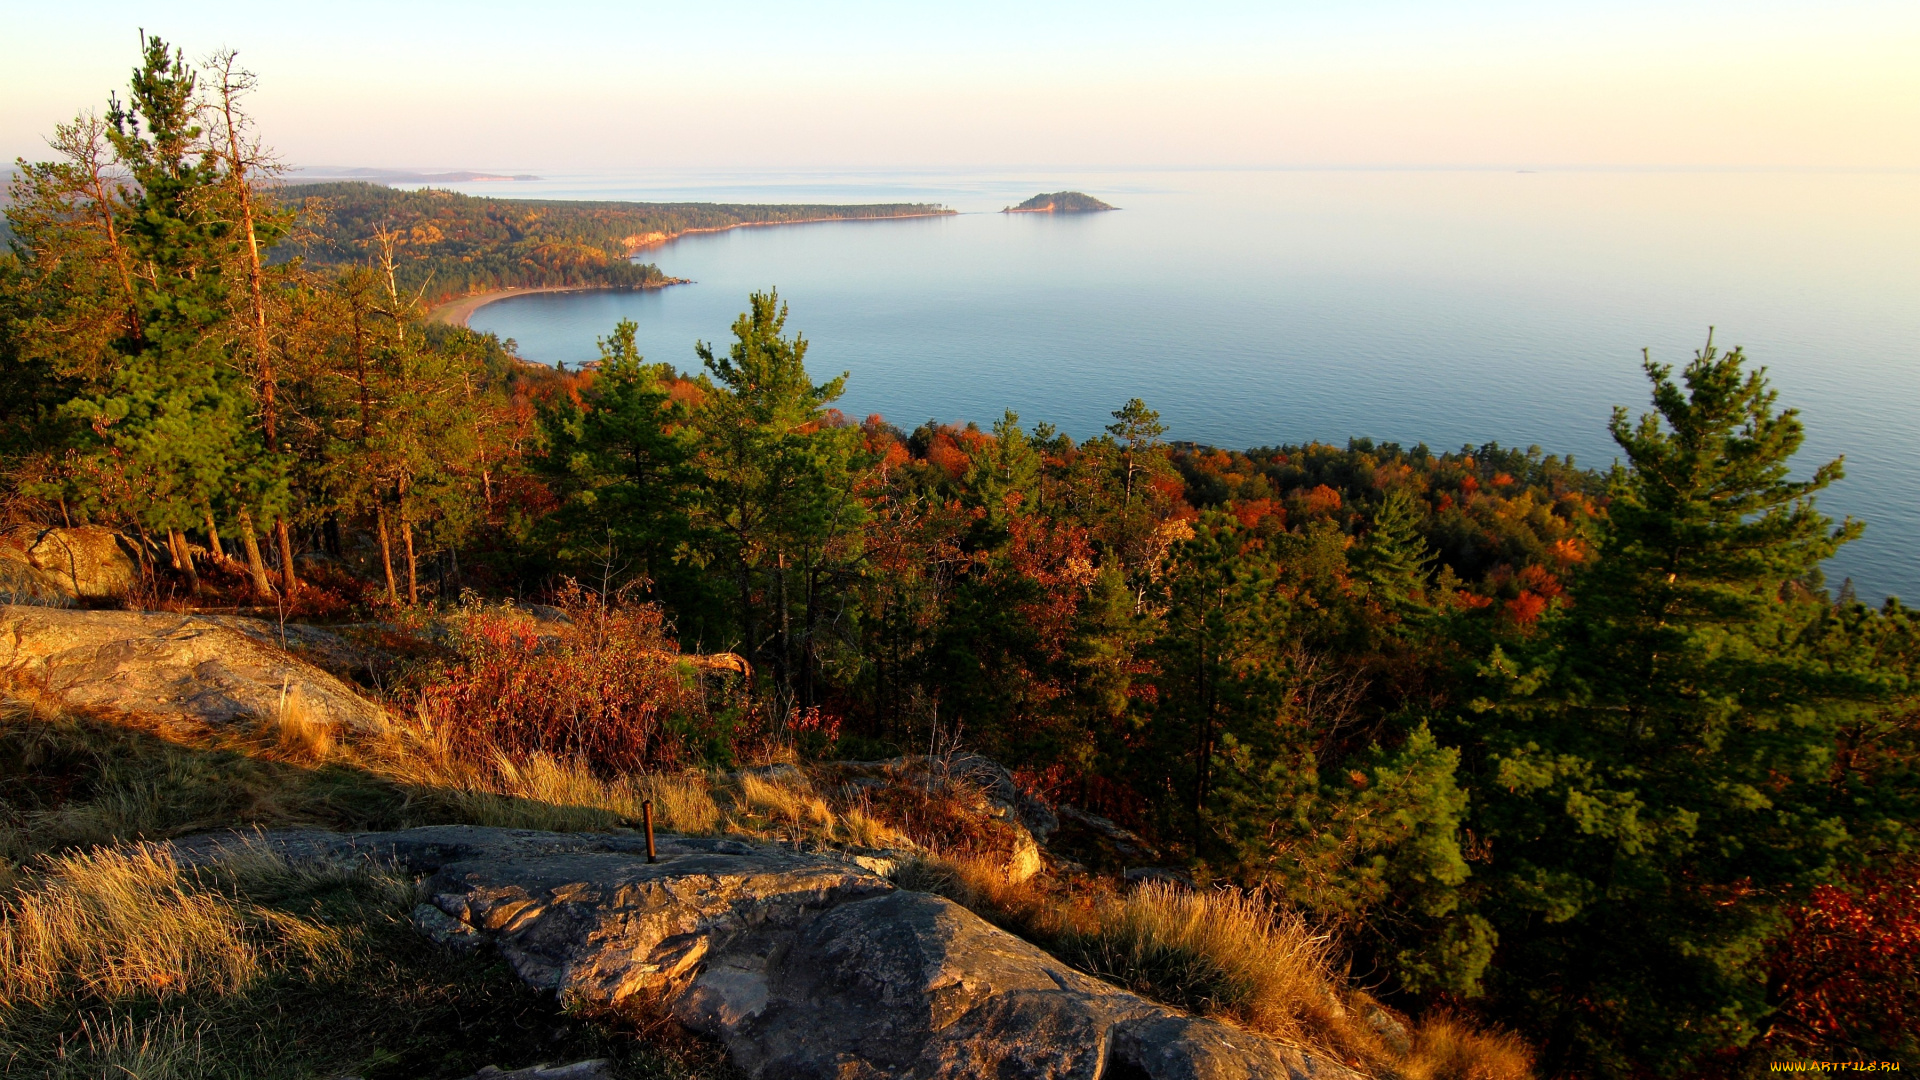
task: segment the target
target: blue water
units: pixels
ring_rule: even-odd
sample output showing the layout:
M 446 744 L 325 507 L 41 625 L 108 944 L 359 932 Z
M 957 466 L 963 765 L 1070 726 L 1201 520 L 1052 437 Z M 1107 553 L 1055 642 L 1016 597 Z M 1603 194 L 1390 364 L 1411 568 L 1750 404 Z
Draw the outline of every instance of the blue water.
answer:
M 750 291 L 777 286 L 811 345 L 808 364 L 818 377 L 850 372 L 843 410 L 912 427 L 926 419 L 992 421 L 1008 408 L 1084 438 L 1129 397 L 1159 409 L 1174 438 L 1238 447 L 1365 436 L 1440 449 L 1487 442 L 1538 447 L 1602 468 L 1616 456 L 1605 426 L 1615 404 L 1642 411 L 1648 402 L 1639 351 L 1682 365 L 1714 324 L 1722 346 L 1744 345 L 1809 428 L 1801 469 L 1845 453 L 1848 477 L 1819 499 L 1826 513 L 1865 518 L 1868 533 L 1826 567 L 1833 582 L 1851 575 L 1863 599 L 1920 594 L 1920 190 L 1916 174 L 1278 171 L 1274 172 L 570 178 L 529 185 L 473 185 L 488 195 L 746 201 L 940 201 L 966 212 L 954 218 L 746 229 L 687 238 L 643 256 L 695 284 L 655 292 L 526 296 L 482 308 L 471 325 L 516 340 L 523 356 L 547 362 L 590 360 L 617 319 L 635 319 L 646 356 L 692 370 L 696 338 L 723 344 Z M 1065 216 L 995 214 L 998 207 L 1059 187 L 1081 188 L 1125 208 L 1119 213 Z

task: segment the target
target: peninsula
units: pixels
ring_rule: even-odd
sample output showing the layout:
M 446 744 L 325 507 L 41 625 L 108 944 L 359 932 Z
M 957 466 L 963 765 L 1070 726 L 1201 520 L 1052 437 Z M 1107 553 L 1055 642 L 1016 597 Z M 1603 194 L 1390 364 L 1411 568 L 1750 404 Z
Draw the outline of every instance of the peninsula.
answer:
M 309 266 L 339 269 L 365 263 L 382 243 L 391 243 L 397 286 L 433 306 L 459 301 L 458 323 L 487 301 L 524 292 L 587 289 L 648 289 L 683 283 L 653 264 L 634 261 L 636 254 L 688 234 L 752 226 L 944 216 L 955 212 L 938 204 L 746 204 L 508 199 L 465 195 L 437 189 L 402 190 L 366 181 L 285 185 L 274 190 L 281 203 L 299 212 L 304 228 L 300 255 Z
M 1110 211 L 1118 208 L 1098 199 L 1076 191 L 1037 194 L 1023 203 L 1003 209 L 1002 213 L 1070 213 Z

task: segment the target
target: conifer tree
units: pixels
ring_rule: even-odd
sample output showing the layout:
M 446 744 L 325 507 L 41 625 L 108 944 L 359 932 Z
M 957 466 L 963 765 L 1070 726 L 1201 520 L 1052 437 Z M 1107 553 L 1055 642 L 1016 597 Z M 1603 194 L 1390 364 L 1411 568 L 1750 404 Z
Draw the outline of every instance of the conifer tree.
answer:
M 646 364 L 635 342 L 637 323 L 622 319 L 610 337 L 599 340 L 600 361 L 575 403 L 571 397 L 557 396 L 542 419 L 550 438 L 544 466 L 565 494 L 566 503 L 552 524 L 558 535 L 561 561 L 584 568 L 612 557 L 632 563 L 631 569 L 684 602 L 667 580 L 682 577 L 678 555 L 691 538 L 686 500 L 692 480 L 687 410 L 669 397 L 675 376 L 669 364 Z
M 1498 681 L 1476 733 L 1484 741 L 1476 818 L 1496 858 L 1489 906 L 1502 942 L 1494 972 L 1510 1003 L 1546 1032 L 1549 1071 L 1626 1076 L 1647 1063 L 1675 1072 L 1709 1051 L 1746 1043 L 1762 1030 L 1769 1009 L 1764 955 L 1788 898 L 1826 878 L 1858 845 L 1849 821 L 1859 810 L 1830 797 L 1836 732 L 1891 687 L 1866 657 L 1825 647 L 1832 607 L 1810 587 L 1821 561 L 1861 531 L 1857 522 L 1835 526 L 1815 509 L 1814 494 L 1842 476 L 1839 460 L 1792 480 L 1790 460 L 1804 439 L 1795 411 L 1778 412 L 1762 371 L 1748 371 L 1740 350 L 1722 354 L 1710 342 L 1680 374 L 1648 360 L 1655 411 L 1632 423 L 1617 409 L 1611 429 L 1627 460 L 1613 475 L 1610 514 L 1597 565 L 1577 583 L 1568 612 L 1551 618 L 1543 641 L 1495 655 L 1488 672 Z
M 230 227 L 219 213 L 220 179 L 216 158 L 201 145 L 195 74 L 179 52 L 157 38 L 145 38 L 143 64 L 134 74 L 127 103 L 112 102 L 107 137 L 137 187 L 122 196 L 124 227 L 120 230 L 133 267 L 134 309 L 139 331 L 118 339 L 113 369 L 98 390 L 69 404 L 68 411 L 92 430 L 94 474 L 112 478 L 96 490 L 122 492 L 133 504 L 122 508 L 139 528 L 166 531 L 177 562 L 184 547 L 176 534 L 204 523 L 209 506 L 226 503 L 238 491 L 243 503 L 276 509 L 285 499 L 285 478 L 267 462 L 249 425 L 248 389 L 227 362 L 228 283 L 222 272 L 233 243 Z
M 694 508 L 698 525 L 708 532 L 707 555 L 728 568 L 736 583 L 740 631 L 749 657 L 769 666 L 788 704 L 813 705 L 821 650 L 817 631 L 839 591 L 829 589 L 828 577 L 857 559 L 863 508 L 853 492 L 860 451 L 859 429 L 837 424 L 827 409 L 842 393 L 847 375 L 814 385 L 805 367 L 806 339 L 785 336 L 786 308 L 773 291 L 751 295 L 749 309 L 733 323 L 734 342 L 723 356 L 703 341 L 696 346 L 714 388 L 695 415 L 702 446 L 694 462 L 701 475 Z
M 1425 512 L 1415 498 L 1405 488 L 1394 488 L 1382 501 L 1373 514 L 1368 530 L 1353 561 L 1356 577 L 1365 582 L 1373 599 L 1390 608 L 1407 606 L 1424 586 L 1438 555 L 1429 549 L 1422 534 Z

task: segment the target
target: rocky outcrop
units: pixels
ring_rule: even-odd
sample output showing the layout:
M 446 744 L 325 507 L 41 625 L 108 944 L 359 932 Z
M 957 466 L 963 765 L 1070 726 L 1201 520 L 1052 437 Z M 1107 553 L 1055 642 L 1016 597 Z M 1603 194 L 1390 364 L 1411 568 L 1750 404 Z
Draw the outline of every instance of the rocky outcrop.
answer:
M 746 1075 L 771 1080 L 997 1077 L 1060 1080 L 1258 1080 L 1354 1075 L 1333 1061 L 1142 999 L 1076 970 L 943 898 L 894 889 L 887 881 L 845 860 L 722 839 L 662 837 L 659 862 L 649 863 L 638 837 L 563 835 L 468 827 L 438 827 L 379 834 L 277 833 L 260 840 L 298 859 L 393 861 L 425 877 L 424 900 L 414 915 L 423 932 L 456 948 L 494 948 L 526 982 L 584 1002 L 611 1005 L 638 999 L 721 1041 Z M 177 845 L 190 862 L 218 858 L 224 839 L 202 838 Z
M 279 627 L 257 620 L 229 617 L 85 610 L 0 605 L 0 669 L 11 679 L 70 707 L 192 719 L 215 724 L 278 718 L 291 708 L 325 724 L 372 728 L 380 723 L 380 711 L 337 678 L 283 649 Z M 325 632 L 289 627 L 287 646 Z
M 132 551 L 118 534 L 103 527 L 54 528 L 25 524 L 0 529 L 0 602 L 66 607 L 78 599 L 110 599 L 126 595 L 139 582 L 140 572 Z

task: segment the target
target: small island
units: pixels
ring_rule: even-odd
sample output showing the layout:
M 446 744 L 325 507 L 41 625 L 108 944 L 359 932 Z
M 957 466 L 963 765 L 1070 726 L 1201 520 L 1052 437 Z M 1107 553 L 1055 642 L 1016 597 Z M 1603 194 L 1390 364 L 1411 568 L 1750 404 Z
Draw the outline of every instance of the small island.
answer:
M 1018 205 L 1005 208 L 1002 213 L 1073 213 L 1117 210 L 1118 208 L 1093 197 L 1077 191 L 1065 191 L 1053 193 L 1039 194 Z

